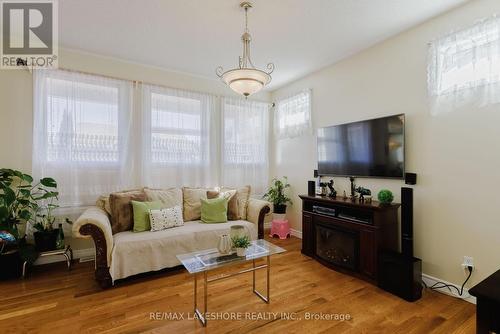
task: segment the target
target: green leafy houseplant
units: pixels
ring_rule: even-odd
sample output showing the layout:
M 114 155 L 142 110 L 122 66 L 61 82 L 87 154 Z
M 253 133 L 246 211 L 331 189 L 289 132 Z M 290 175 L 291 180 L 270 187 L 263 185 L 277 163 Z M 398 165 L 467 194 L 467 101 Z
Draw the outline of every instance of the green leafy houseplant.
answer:
M 55 190 L 57 185 L 54 179 L 48 178 L 44 178 L 33 185 L 33 178 L 29 175 L 16 170 L 4 168 L 0 170 L 0 231 L 4 236 L 11 235 L 15 241 L 9 243 L 8 247 L 1 246 L 0 257 L 0 266 L 2 270 L 0 274 L 0 279 L 12 278 L 19 277 L 21 273 L 21 265 L 25 260 L 28 264 L 32 264 L 38 256 L 34 246 L 27 243 L 24 233 L 19 232 L 18 225 L 26 223 L 32 219 L 40 207 L 39 203 L 46 199 L 57 197 Z M 3 239 L 3 245 L 7 241 Z
M 233 247 L 236 248 L 237 254 L 239 256 L 245 256 L 246 254 L 246 250 L 251 244 L 250 238 L 249 237 L 245 235 L 246 236 L 235 236 L 231 239 L 232 241 Z
M 267 192 L 263 197 L 272 203 L 273 203 L 273 209 L 274 213 L 283 214 L 286 212 L 287 203 L 292 204 L 290 197 L 286 194 L 286 190 L 291 187 L 289 183 L 286 176 L 281 179 L 274 178 Z
M 18 225 L 22 222 L 28 222 L 34 217 L 39 210 L 41 201 L 57 198 L 58 194 L 56 190 L 57 184 L 55 180 L 51 178 L 43 178 L 34 185 L 32 176 L 13 169 L 0 169 L 0 229 L 10 232 L 17 239 L 25 237 L 24 235 L 20 236 L 18 230 Z
M 377 197 L 378 197 L 379 202 L 383 204 L 391 204 L 394 198 L 393 194 L 390 190 L 384 189 L 379 192 Z

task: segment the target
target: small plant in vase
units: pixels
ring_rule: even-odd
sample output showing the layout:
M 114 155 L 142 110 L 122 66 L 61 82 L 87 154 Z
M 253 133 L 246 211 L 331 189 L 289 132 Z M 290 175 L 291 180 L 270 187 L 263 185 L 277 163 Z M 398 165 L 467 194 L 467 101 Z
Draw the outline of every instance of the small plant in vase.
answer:
M 237 256 L 241 257 L 246 256 L 246 252 L 247 248 L 251 245 L 251 242 L 248 236 L 236 236 L 232 238 L 233 247 L 236 248 Z
M 380 203 L 384 205 L 388 205 L 391 204 L 394 198 L 393 194 L 390 190 L 384 189 L 382 191 L 381 189 L 377 196 Z
M 287 194 L 287 189 L 290 188 L 290 184 L 289 184 L 286 176 L 281 179 L 276 178 L 272 180 L 272 183 L 266 194 L 262 197 L 273 204 L 273 212 L 276 214 L 286 214 L 287 202 L 292 206 L 292 202 L 290 198 Z
M 33 234 L 35 241 L 36 249 L 39 251 L 49 251 L 57 249 L 61 249 L 65 248 L 64 239 L 63 227 L 62 223 L 58 223 L 58 228 L 54 228 L 56 218 L 53 211 L 60 206 L 56 204 L 57 196 L 53 197 L 50 197 L 47 202 L 39 207 L 33 223 L 33 228 L 37 231 Z M 65 222 L 72 225 L 72 222 L 67 218 L 65 218 Z

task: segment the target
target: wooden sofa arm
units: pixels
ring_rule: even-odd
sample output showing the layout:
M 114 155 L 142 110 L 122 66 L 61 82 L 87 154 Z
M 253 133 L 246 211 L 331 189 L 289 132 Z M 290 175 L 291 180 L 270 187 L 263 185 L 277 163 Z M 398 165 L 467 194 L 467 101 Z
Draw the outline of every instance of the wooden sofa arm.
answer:
M 109 288 L 112 284 L 112 279 L 109 273 L 109 265 L 111 261 L 111 253 L 113 246 L 113 236 L 109 219 L 105 211 L 96 207 L 93 207 L 86 210 L 77 220 L 73 225 L 73 236 L 81 238 L 92 238 L 94 242 L 96 255 L 95 262 L 95 273 L 96 279 L 102 288 Z
M 258 227 L 258 239 L 264 239 L 264 223 L 265 217 L 271 210 L 270 203 L 266 201 L 250 198 L 248 203 L 247 216 L 247 220 L 252 223 L 256 224 Z

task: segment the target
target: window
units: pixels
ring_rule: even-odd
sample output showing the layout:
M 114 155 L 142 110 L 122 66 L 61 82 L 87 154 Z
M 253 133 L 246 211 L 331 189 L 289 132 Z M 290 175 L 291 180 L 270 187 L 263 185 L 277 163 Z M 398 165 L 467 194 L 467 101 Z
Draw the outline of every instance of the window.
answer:
M 219 98 L 212 95 L 143 84 L 134 87 L 130 81 L 112 79 L 105 77 L 64 70 L 35 71 L 34 78 L 33 174 L 36 178 L 53 177 L 58 181 L 59 199 L 61 207 L 79 207 L 93 205 L 99 196 L 121 190 L 145 186 L 159 188 L 188 186 L 193 187 L 236 186 L 251 184 L 254 194 L 262 193 L 267 185 L 268 177 L 268 166 L 269 104 L 230 98 Z
M 214 97 L 206 94 L 196 93 L 150 85 L 143 85 L 143 154 L 143 181 L 145 185 L 169 187 L 174 186 L 210 186 L 215 185 L 217 172 L 214 165 L 217 159 L 214 150 L 216 138 L 214 134 L 216 123 L 210 120 L 215 114 L 215 108 Z
M 275 117 L 275 133 L 278 138 L 291 138 L 303 135 L 303 134 L 310 133 L 312 125 L 311 122 L 311 91 L 308 90 L 279 101 L 276 106 Z
M 203 161 L 202 138 L 202 130 L 201 125 L 202 121 L 201 106 L 201 102 L 199 99 L 187 98 L 155 93 L 151 93 L 151 118 L 152 162 L 160 164 L 179 164 L 188 162 L 195 164 L 199 164 Z
M 223 127 L 222 132 L 223 136 L 222 143 L 222 159 L 223 163 L 222 170 L 222 181 L 224 186 L 236 186 L 246 184 L 250 184 L 253 188 L 252 192 L 256 194 L 262 194 L 268 182 L 268 148 L 269 142 L 268 138 L 269 126 L 269 105 L 266 103 L 247 101 L 242 99 L 222 98 L 222 117 Z
M 116 190 L 126 185 L 127 176 L 122 174 L 128 158 L 129 126 L 131 111 L 130 101 L 132 88 L 129 82 L 63 70 L 51 71 L 42 70 L 35 72 L 33 173 L 39 176 L 53 176 L 59 181 L 60 201 L 62 205 L 85 205 L 93 203 L 97 195 Z
M 46 158 L 48 162 L 64 163 L 69 162 L 96 163 L 119 162 L 119 133 L 118 129 L 119 109 L 119 86 L 110 87 L 99 84 L 74 81 L 66 79 L 49 78 L 46 83 L 52 87 L 47 92 L 46 99 L 47 121 L 47 153 Z
M 500 86 L 500 18 L 493 17 L 478 23 L 471 27 L 441 38 L 431 43 L 429 51 L 428 80 L 429 94 L 436 101 L 436 112 L 444 110 L 448 107 L 457 108 L 461 106 L 473 104 L 481 106 L 500 102 L 500 94 L 497 90 Z

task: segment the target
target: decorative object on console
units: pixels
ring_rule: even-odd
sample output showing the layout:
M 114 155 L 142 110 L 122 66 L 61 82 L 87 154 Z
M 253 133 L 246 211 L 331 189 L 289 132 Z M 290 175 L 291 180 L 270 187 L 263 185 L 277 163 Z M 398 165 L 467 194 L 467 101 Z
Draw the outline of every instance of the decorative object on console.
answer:
M 334 183 L 333 179 L 331 179 L 328 184 L 327 184 L 330 191 L 329 195 L 328 196 L 332 198 L 335 198 L 337 194 L 336 190 L 334 188 Z
M 360 201 L 364 201 L 365 200 L 365 196 L 371 196 L 371 190 L 368 189 L 360 186 L 356 188 L 355 191 L 361 195 L 359 197 Z
M 232 243 L 230 237 L 226 234 L 224 234 L 219 237 L 219 241 L 217 246 L 219 253 L 224 254 L 228 254 L 231 252 L 232 248 Z
M 269 200 L 273 205 L 273 209 L 274 213 L 279 214 L 285 214 L 286 212 L 287 203 L 292 204 L 291 198 L 287 196 L 286 190 L 291 187 L 285 175 L 282 180 L 275 178 L 272 180 L 272 184 L 269 188 L 266 194 L 264 194 L 263 198 Z
M 246 256 L 246 250 L 251 244 L 250 238 L 249 237 L 245 235 L 246 236 L 236 236 L 232 238 L 233 247 L 236 249 L 237 255 L 237 256 L 241 257 Z
M 320 182 L 320 190 L 321 188 L 320 196 L 326 196 L 327 194 L 327 188 L 328 184 L 325 182 Z
M 343 192 L 343 198 L 344 200 L 348 199 L 348 197 L 345 190 Z
M 349 177 L 350 183 L 351 184 L 350 187 L 351 190 L 350 195 L 351 200 L 355 200 L 356 198 L 355 190 L 356 188 L 355 182 L 354 184 L 355 178 L 353 177 Z
M 391 204 L 394 198 L 394 197 L 391 191 L 386 189 L 382 189 L 384 190 L 380 190 L 377 196 L 377 197 L 381 204 Z
M 253 7 L 251 3 L 245 1 L 240 4 L 240 7 L 244 8 L 245 14 L 245 30 L 241 38 L 243 45 L 243 53 L 239 60 L 239 68 L 232 69 L 224 72 L 223 68 L 220 66 L 216 69 L 216 73 L 224 83 L 228 85 L 231 89 L 237 93 L 247 97 L 261 90 L 265 86 L 271 82 L 271 74 L 274 70 L 274 64 L 270 62 L 267 66 L 267 72 L 255 68 L 250 57 L 250 48 L 251 36 L 248 29 L 248 10 Z

